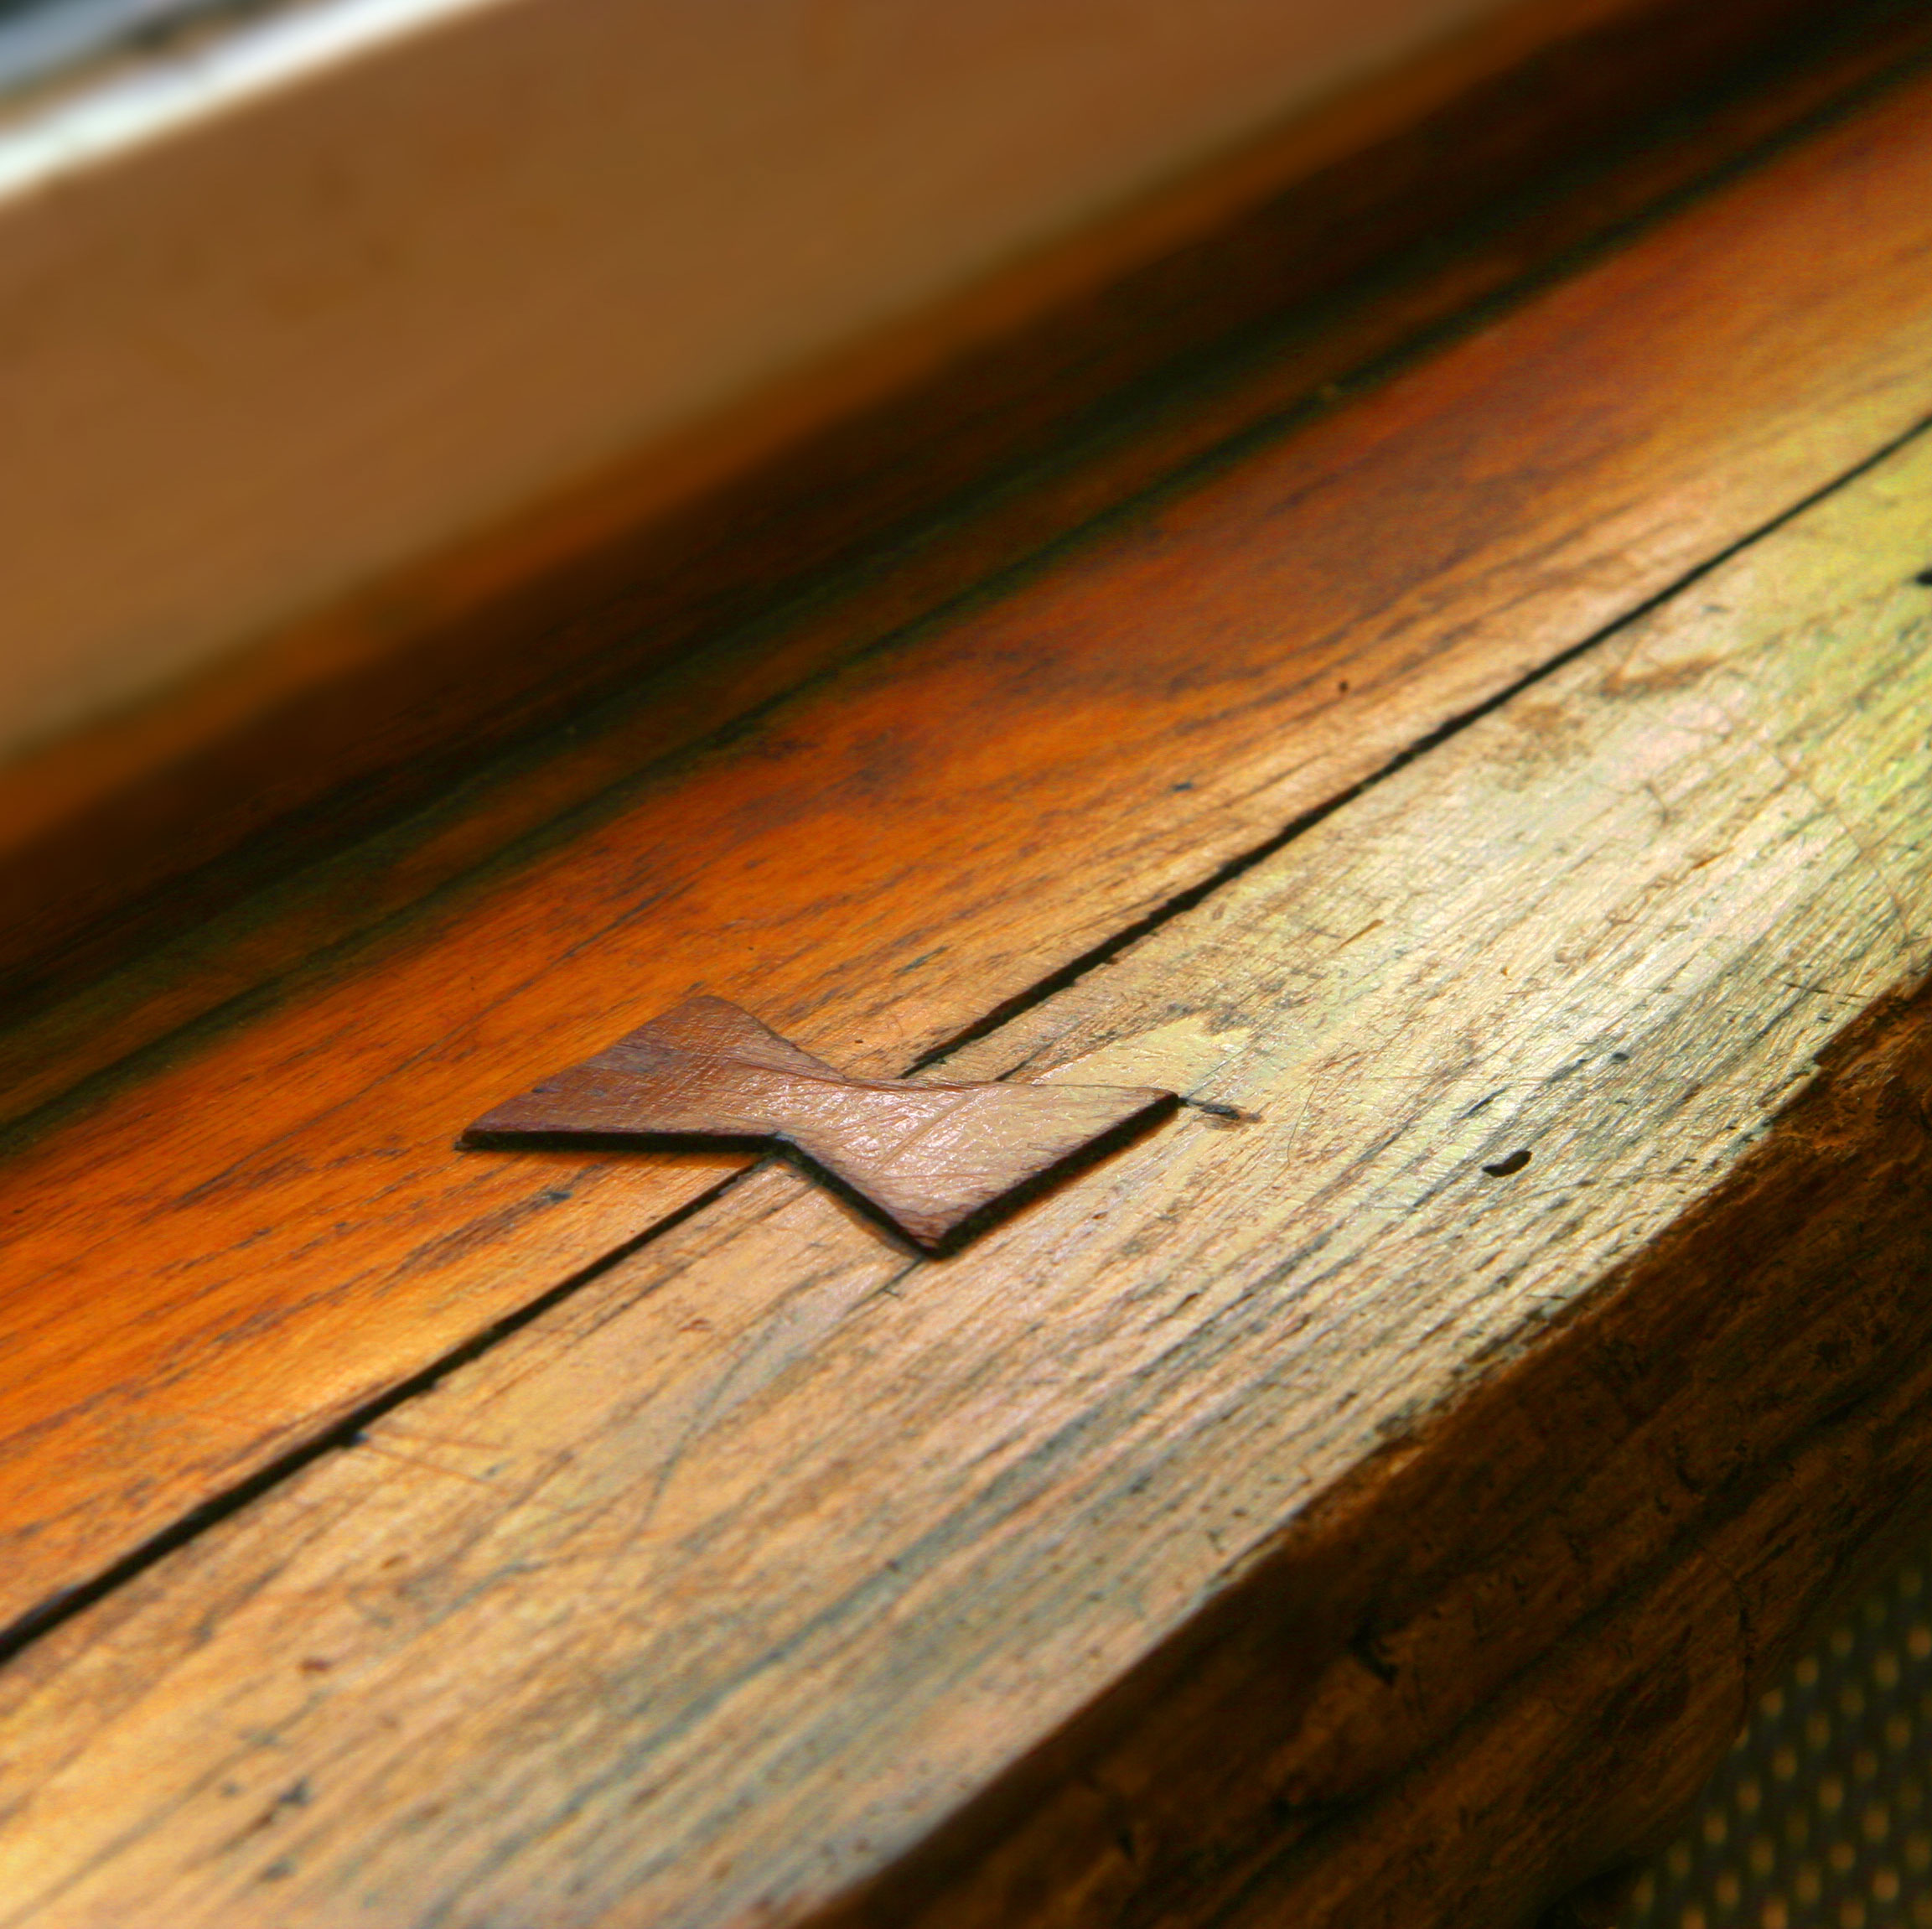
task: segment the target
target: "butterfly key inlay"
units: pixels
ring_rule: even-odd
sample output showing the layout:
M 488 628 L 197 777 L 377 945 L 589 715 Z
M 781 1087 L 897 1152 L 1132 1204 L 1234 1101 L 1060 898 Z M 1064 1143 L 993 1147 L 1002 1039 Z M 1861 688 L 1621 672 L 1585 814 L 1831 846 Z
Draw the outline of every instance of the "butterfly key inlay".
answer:
M 463 1146 L 487 1149 L 631 1138 L 774 1139 L 792 1147 L 929 1251 L 945 1248 L 1020 1189 L 1083 1156 L 1095 1156 L 1178 1105 L 1171 1092 L 1102 1086 L 936 1083 L 850 1078 L 781 1038 L 745 1010 L 722 998 L 697 997 L 478 1118 L 462 1135 Z

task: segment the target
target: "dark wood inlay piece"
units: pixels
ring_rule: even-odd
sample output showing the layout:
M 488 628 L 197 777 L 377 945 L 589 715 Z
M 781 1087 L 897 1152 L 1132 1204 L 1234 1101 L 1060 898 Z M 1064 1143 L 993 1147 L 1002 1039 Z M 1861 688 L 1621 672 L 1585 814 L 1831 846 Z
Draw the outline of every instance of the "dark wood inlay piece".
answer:
M 733 1002 L 698 996 L 624 1036 L 614 1045 L 488 1112 L 466 1129 L 459 1143 L 471 1149 L 503 1149 L 588 1140 L 774 1139 L 793 1149 L 929 1251 L 952 1245 L 1031 1185 L 1076 1160 L 1096 1155 L 1176 1106 L 1175 1094 L 1149 1088 L 992 1083 L 953 1084 L 851 1078 L 784 1040 Z

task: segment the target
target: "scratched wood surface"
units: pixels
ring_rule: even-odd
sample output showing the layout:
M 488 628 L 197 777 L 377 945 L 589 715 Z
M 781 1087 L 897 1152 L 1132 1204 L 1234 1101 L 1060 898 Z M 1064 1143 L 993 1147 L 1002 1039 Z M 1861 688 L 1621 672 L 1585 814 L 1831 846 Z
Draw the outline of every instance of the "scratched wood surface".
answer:
M 1509 1924 L 1669 1817 L 1847 1554 L 1932 1474 L 1932 438 L 1922 437 L 1634 623 L 1546 676 L 1070 984 L 947 1058 L 932 1076 L 1157 1082 L 1241 1108 L 1243 1123 L 1187 1113 L 949 1262 L 914 1261 L 788 1171 L 765 1166 L 546 1314 L 25 1651 L 0 1681 L 8 1742 L 0 1875 L 10 1925 L 574 1924 Z
M 542 846 L 163 1047 L 39 1120 L 8 1159 L 5 1333 L 11 1390 L 0 1463 L 0 1614 L 29 1614 L 340 1416 L 645 1232 L 732 1169 L 720 1160 L 492 1159 L 451 1149 L 452 1134 L 492 1101 L 697 990 L 737 998 L 810 1050 L 855 1071 L 895 1074 L 1386 764 L 1879 450 L 1932 405 L 1932 123 L 1923 84 L 1884 101 L 1325 419 L 1248 443 L 975 600 L 768 712 L 731 739 L 557 827 Z

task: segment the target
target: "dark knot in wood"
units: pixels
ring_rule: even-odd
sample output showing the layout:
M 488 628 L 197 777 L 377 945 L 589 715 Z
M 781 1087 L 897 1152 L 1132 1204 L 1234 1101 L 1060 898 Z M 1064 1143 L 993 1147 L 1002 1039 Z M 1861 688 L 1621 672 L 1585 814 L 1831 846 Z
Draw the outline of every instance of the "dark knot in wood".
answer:
M 485 1149 L 672 1141 L 780 1141 L 928 1251 L 947 1250 L 1052 1175 L 1110 1150 L 1178 1103 L 1170 1092 L 1102 1086 L 935 1083 L 850 1078 L 788 1042 L 737 1005 L 718 998 L 691 998 L 598 1053 L 487 1112 L 464 1132 L 459 1144 Z

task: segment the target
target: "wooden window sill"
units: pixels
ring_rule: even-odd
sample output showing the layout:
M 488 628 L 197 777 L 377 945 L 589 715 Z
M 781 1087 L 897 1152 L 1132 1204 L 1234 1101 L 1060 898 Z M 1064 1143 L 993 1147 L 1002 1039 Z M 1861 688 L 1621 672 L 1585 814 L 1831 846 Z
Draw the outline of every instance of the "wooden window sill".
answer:
M 1928 1412 L 1928 748 L 1932 80 L 1898 49 L 1891 65 L 1744 169 L 1305 409 L 1303 347 L 1277 340 L 1123 437 L 1111 492 L 1075 464 L 1036 485 L 1108 511 L 917 624 L 871 640 L 889 570 L 853 594 L 861 646 L 692 748 L 676 721 L 630 710 L 254 904 L 205 944 L 87 995 L 153 1042 L 91 1068 L 81 1001 L 61 1017 L 71 1075 L 8 1143 L 7 1537 L 0 1894 L 21 1924 L 630 1923 L 1510 1923 L 1668 1823 L 1778 1661 L 1867 1549 L 1919 1515 L 1932 1455 Z M 1179 1118 L 947 1261 L 919 1262 L 780 1169 L 733 1159 L 458 1154 L 453 1133 L 489 1104 L 697 989 L 733 998 L 842 1066 L 1168 1084 L 1251 1116 Z

